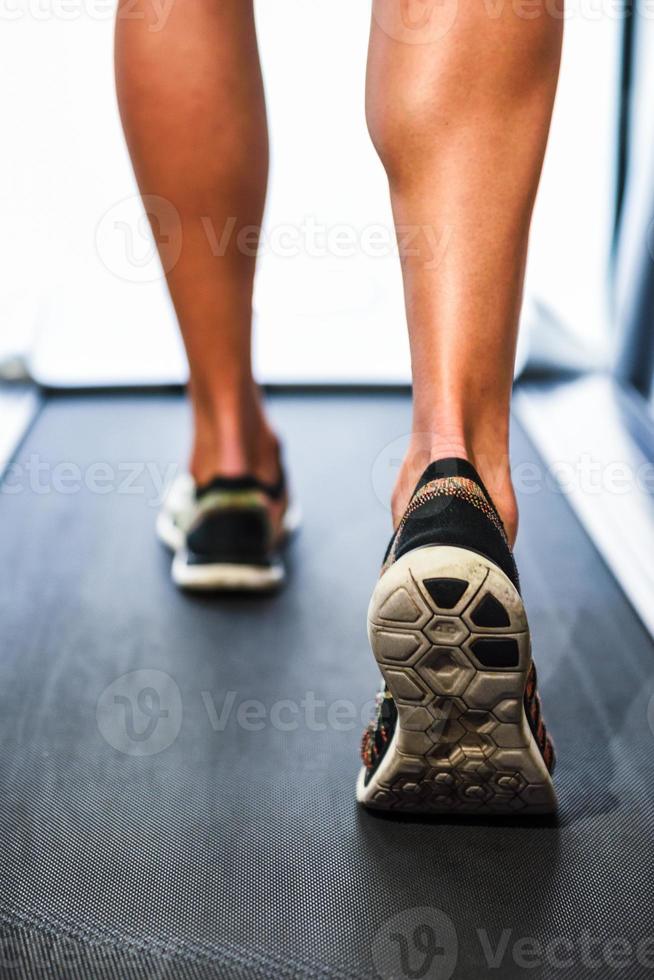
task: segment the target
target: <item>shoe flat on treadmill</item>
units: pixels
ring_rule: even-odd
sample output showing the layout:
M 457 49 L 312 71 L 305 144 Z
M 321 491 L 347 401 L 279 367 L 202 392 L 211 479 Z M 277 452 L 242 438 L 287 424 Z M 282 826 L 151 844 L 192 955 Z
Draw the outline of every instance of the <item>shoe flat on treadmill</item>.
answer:
M 157 520 L 157 532 L 161 541 L 175 552 L 172 567 L 173 581 L 182 588 L 203 591 L 263 591 L 279 587 L 286 577 L 280 551 L 287 537 L 296 529 L 298 522 L 296 512 L 288 506 L 285 480 L 282 476 L 276 485 L 269 485 L 250 475 L 235 477 L 217 477 L 206 485 L 197 487 L 189 475 L 183 473 L 172 485 Z M 281 505 L 282 515 L 275 524 L 270 513 Z
M 196 485 L 190 473 L 180 473 L 175 478 L 169 488 L 157 517 L 156 528 L 157 536 L 164 545 L 174 552 L 184 547 L 187 528 L 191 525 L 195 515 L 196 505 L 195 497 L 196 491 Z
M 521 597 L 517 570 L 501 519 L 474 467 L 465 460 L 452 458 L 434 462 L 426 469 L 393 536 L 367 612 L 370 643 L 386 684 L 378 697 L 377 716 L 362 737 L 363 766 L 357 784 L 357 800 L 368 807 L 400 812 L 499 815 L 552 814 L 557 805 L 551 777 L 555 763 L 554 749 L 542 719 L 526 615 Z

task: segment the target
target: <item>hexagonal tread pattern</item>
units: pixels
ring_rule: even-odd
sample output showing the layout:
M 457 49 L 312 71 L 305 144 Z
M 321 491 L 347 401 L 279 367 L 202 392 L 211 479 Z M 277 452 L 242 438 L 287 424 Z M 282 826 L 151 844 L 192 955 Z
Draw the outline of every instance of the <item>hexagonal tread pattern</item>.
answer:
M 484 557 L 459 548 L 431 547 L 417 549 L 397 561 L 378 582 L 370 607 L 370 633 L 372 648 L 398 708 L 398 732 L 362 800 L 369 806 L 417 812 L 455 812 L 499 814 L 552 812 L 556 804 L 551 780 L 532 735 L 523 708 L 524 687 L 531 662 L 528 628 L 520 596 L 506 577 Z M 411 652 L 398 663 L 400 648 Z M 392 619 L 390 611 L 399 610 L 402 618 Z M 442 608 L 450 600 L 456 612 Z

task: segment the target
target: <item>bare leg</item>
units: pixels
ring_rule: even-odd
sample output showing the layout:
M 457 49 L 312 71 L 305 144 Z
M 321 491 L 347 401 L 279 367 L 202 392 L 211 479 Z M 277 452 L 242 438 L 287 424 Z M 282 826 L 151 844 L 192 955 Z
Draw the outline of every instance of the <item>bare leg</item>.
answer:
M 477 0 L 462 2 L 448 31 L 452 2 L 425 4 L 424 0 L 374 0 L 367 92 L 367 112 L 371 135 L 388 175 L 396 225 L 421 229 L 412 253 L 403 256 L 403 269 L 412 358 L 414 393 L 413 441 L 394 494 L 393 511 L 397 522 L 425 463 L 443 456 L 464 456 L 477 466 L 497 505 L 512 541 L 517 531 L 517 510 L 510 477 L 508 452 L 510 403 L 516 339 L 531 215 L 548 133 L 560 59 L 562 20 L 549 6 L 528 5 L 527 16 L 514 4 L 489 5 Z
M 190 470 L 200 484 L 217 475 L 238 475 L 249 472 L 272 482 L 277 476 L 276 440 L 265 419 L 251 367 L 251 313 L 256 241 L 237 237 L 243 229 L 260 226 L 265 201 L 268 161 L 266 113 L 251 0 L 189 0 L 172 4 L 163 27 L 154 23 L 151 0 L 139 0 L 138 5 L 121 1 L 116 24 L 116 77 L 122 119 L 141 192 L 172 201 L 181 218 L 181 255 L 167 277 L 187 351 L 191 375 L 190 390 L 194 412 L 195 438 Z M 231 231 L 226 247 L 220 248 L 224 230 Z

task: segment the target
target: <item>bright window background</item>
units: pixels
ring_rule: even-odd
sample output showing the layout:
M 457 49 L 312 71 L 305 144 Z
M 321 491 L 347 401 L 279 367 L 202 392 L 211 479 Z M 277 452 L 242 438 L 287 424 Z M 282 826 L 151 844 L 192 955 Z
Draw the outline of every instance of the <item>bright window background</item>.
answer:
M 0 360 L 26 352 L 30 369 L 40 380 L 55 384 L 135 383 L 183 380 L 186 369 L 173 318 L 144 227 L 115 106 L 112 72 L 112 5 L 105 0 L 24 0 L 0 5 L 0 57 L 4 96 L 4 151 L 0 158 L 0 314 L 2 325 Z M 391 225 L 384 175 L 369 143 L 364 123 L 363 93 L 370 4 L 348 0 L 258 0 L 257 13 L 268 96 L 273 154 L 265 249 L 256 286 L 256 355 L 260 379 L 271 382 L 391 382 L 408 380 L 408 357 L 398 264 L 394 254 L 374 255 Z M 550 147 L 536 213 L 522 343 L 541 362 L 602 359 L 607 339 L 606 277 L 614 185 L 615 103 L 619 21 L 593 4 L 574 0 L 569 6 L 563 72 Z M 364 237 L 380 225 L 376 246 Z
M 651 261 L 654 256 L 654 226 L 652 219 L 654 212 L 654 145 L 652 126 L 654 114 L 654 61 L 652 54 L 654 43 L 654 17 L 639 17 L 635 47 L 633 89 L 630 124 L 630 136 L 631 150 L 628 168 L 628 180 L 624 203 L 620 245 L 618 254 L 615 297 L 615 324 L 628 325 L 633 315 L 634 305 L 640 303 L 639 293 L 642 289 L 643 275 L 651 276 Z M 619 345 L 622 338 L 620 329 L 614 331 L 614 344 Z M 654 311 L 650 311 L 650 330 L 654 329 Z M 654 393 L 649 405 L 654 411 Z

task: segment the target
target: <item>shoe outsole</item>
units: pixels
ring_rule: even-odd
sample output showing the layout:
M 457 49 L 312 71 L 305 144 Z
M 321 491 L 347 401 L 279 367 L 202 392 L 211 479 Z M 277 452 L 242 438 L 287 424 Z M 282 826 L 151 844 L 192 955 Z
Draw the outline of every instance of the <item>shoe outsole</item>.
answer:
M 188 561 L 187 553 L 182 549 L 175 553 L 171 570 L 173 582 L 180 588 L 191 591 L 241 591 L 264 592 L 278 589 L 286 579 L 283 564 L 279 561 L 273 562 L 268 566 L 259 566 L 244 564 L 235 564 L 224 562 L 195 564 Z
M 524 708 L 524 694 L 531 663 L 529 627 L 520 595 L 506 575 L 488 559 L 464 548 L 429 546 L 412 550 L 394 563 L 381 577 L 373 593 L 368 611 L 368 631 L 372 650 L 397 706 L 398 718 L 393 738 L 377 769 L 366 784 L 366 770 L 362 768 L 357 785 L 357 800 L 369 808 L 424 814 L 541 815 L 556 811 L 556 796 L 551 777 L 530 728 Z

